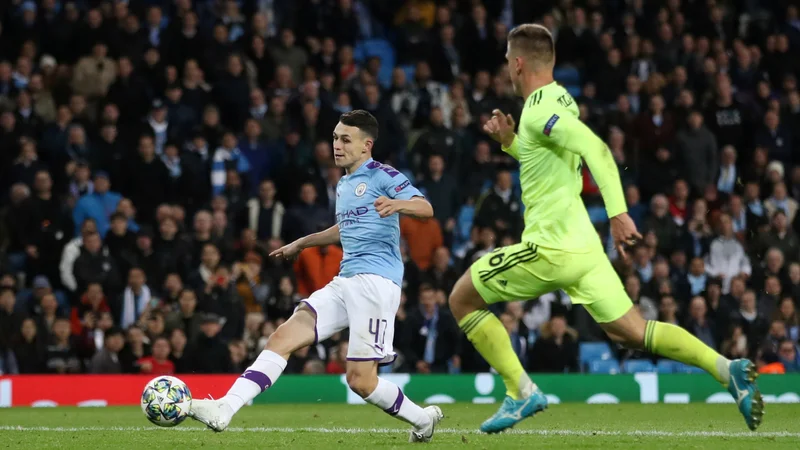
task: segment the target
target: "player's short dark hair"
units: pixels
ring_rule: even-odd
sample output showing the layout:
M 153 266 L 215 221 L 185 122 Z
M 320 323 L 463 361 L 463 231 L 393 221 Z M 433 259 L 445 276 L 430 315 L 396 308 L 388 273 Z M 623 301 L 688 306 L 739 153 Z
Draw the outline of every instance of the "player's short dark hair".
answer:
M 555 48 L 553 36 L 548 29 L 543 26 L 536 24 L 522 24 L 511 30 L 508 35 L 508 42 L 510 48 L 527 56 L 531 56 L 534 62 L 548 65 L 554 63 L 555 57 Z
M 339 121 L 344 125 L 355 127 L 368 136 L 374 141 L 378 139 L 378 123 L 376 118 L 370 113 L 368 111 L 359 109 L 344 113 L 340 117 Z

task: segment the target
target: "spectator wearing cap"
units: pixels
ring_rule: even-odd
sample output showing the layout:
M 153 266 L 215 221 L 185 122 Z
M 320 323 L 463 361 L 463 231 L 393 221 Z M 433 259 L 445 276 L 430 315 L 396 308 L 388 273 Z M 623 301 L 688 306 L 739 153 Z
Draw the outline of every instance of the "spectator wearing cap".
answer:
M 169 120 L 167 104 L 161 98 L 157 98 L 152 101 L 150 112 L 137 131 L 137 136 L 148 135 L 153 137 L 155 151 L 156 155 L 161 155 L 167 142 L 180 137 L 178 127 L 172 125 Z
M 75 202 L 81 197 L 87 194 L 91 194 L 94 190 L 94 185 L 91 179 L 91 169 L 88 162 L 82 160 L 77 162 L 75 170 L 72 176 L 68 187 L 70 195 Z
M 80 224 L 84 222 L 88 217 L 96 221 L 97 229 L 101 236 L 105 236 L 110 226 L 110 216 L 116 209 L 123 196 L 118 193 L 110 190 L 111 186 L 108 173 L 104 171 L 97 171 L 94 177 L 94 192 L 85 195 L 79 199 L 73 211 L 73 223 Z
M 154 216 L 155 209 L 169 197 L 169 172 L 161 159 L 157 157 L 156 144 L 156 138 L 149 134 L 143 134 L 138 139 L 138 153 L 131 162 L 122 191 L 137 207 L 137 220 L 141 223 L 150 223 Z
M 201 324 L 201 333 L 195 340 L 191 342 L 187 349 L 188 365 L 192 372 L 197 373 L 223 373 L 227 372 L 230 365 L 229 351 L 226 345 L 220 337 L 220 332 L 222 329 L 222 319 L 217 314 L 211 313 L 206 313 L 203 317 Z
M 164 102 L 167 108 L 167 121 L 175 130 L 174 135 L 184 138 L 188 136 L 189 131 L 195 126 L 199 124 L 199 111 L 196 111 L 183 100 L 183 87 L 178 83 L 174 83 L 167 86 L 165 93 L 165 97 Z
M 108 46 L 103 42 L 97 42 L 93 45 L 91 55 L 81 58 L 75 67 L 72 82 L 72 87 L 74 92 L 84 96 L 90 101 L 98 100 L 106 95 L 110 86 L 116 77 L 116 65 L 112 59 L 108 58 Z
M 22 290 L 17 294 L 20 301 L 16 307 L 21 308 L 23 313 L 33 315 L 40 314 L 42 310 L 41 303 L 42 298 L 48 295 L 52 295 L 56 300 L 59 314 L 69 310 L 69 303 L 66 297 L 60 292 L 55 292 L 48 278 L 43 275 L 37 275 L 33 280 L 31 284 L 31 290 Z

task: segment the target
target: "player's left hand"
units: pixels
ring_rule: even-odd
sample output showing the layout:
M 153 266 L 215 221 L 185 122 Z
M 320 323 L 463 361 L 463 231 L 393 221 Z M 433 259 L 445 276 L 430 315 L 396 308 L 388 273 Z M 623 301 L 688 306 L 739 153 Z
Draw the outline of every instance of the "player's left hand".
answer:
M 399 206 L 396 200 L 392 200 L 385 196 L 381 196 L 375 200 L 374 205 L 375 208 L 381 218 L 384 218 L 396 213 L 399 212 Z
M 627 258 L 624 248 L 626 245 L 630 246 L 635 245 L 638 241 L 642 239 L 642 235 L 638 231 L 635 224 L 627 213 L 623 213 L 611 218 L 611 234 L 617 250 L 621 257 Z

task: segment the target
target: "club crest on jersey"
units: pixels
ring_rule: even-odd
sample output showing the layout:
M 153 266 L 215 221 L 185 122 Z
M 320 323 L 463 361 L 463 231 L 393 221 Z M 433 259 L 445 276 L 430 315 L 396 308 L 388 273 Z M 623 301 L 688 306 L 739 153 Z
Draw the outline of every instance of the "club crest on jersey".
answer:
M 547 122 L 543 130 L 543 134 L 546 136 L 550 136 L 552 129 L 555 124 L 559 119 L 558 115 L 555 114 L 551 116 L 551 117 Z
M 357 197 L 362 197 L 365 193 L 367 188 L 367 184 L 363 182 L 359 184 L 356 187 L 354 192 Z

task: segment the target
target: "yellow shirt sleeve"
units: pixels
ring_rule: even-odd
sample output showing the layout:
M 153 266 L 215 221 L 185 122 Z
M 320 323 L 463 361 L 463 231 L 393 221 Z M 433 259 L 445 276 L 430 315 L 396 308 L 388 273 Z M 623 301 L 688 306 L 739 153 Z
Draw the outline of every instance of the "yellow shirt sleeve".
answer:
M 507 147 L 501 145 L 501 147 L 502 151 L 508 154 L 514 158 L 514 159 L 519 160 L 519 155 L 518 140 L 516 134 L 515 137 L 513 141 L 512 142 L 511 146 Z
M 556 145 L 567 151 L 580 155 L 587 163 L 602 195 L 606 208 L 608 216 L 612 217 L 627 212 L 627 208 L 617 166 L 610 151 L 606 145 L 596 134 L 577 118 L 570 114 L 553 114 L 546 122 L 542 131 L 545 139 L 549 138 Z

